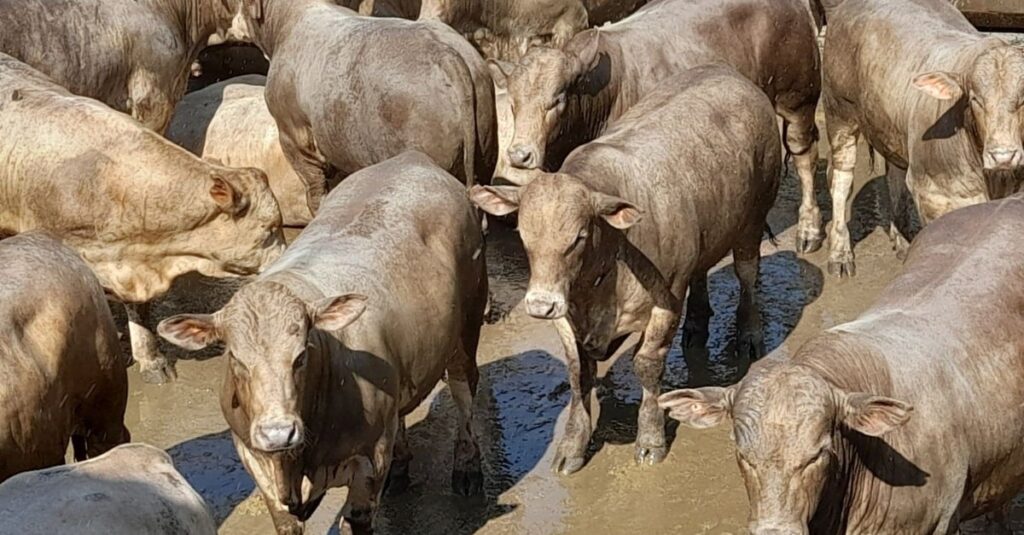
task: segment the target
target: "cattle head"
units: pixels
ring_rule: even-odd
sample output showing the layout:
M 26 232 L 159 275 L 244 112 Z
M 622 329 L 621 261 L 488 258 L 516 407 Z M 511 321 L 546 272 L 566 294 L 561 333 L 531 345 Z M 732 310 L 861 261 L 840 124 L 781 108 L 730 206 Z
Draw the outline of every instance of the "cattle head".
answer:
M 818 506 L 827 485 L 842 469 L 844 429 L 875 437 L 881 436 L 906 422 L 913 408 L 903 401 L 861 393 L 851 393 L 835 387 L 814 371 L 802 366 L 766 361 L 757 366 L 738 384 L 728 388 L 710 387 L 672 391 L 659 397 L 659 406 L 668 410 L 670 417 L 689 427 L 700 429 L 716 426 L 731 415 L 738 462 L 745 483 L 750 503 L 750 532 L 756 535 L 796 535 L 809 533 L 808 525 Z
M 995 171 L 1016 170 L 1024 167 L 1024 148 L 1021 143 L 1024 132 L 1024 48 L 1002 44 L 980 54 L 965 74 L 942 72 L 933 72 L 920 75 L 913 80 L 915 87 L 936 99 L 955 101 L 967 98 L 971 116 L 979 137 L 978 141 L 985 170 Z
M 569 100 L 579 88 L 582 80 L 597 66 L 600 56 L 598 51 L 599 35 L 596 30 L 580 33 L 565 49 L 538 47 L 530 49 L 516 66 L 490 61 L 492 75 L 497 83 L 507 87 L 514 124 L 514 133 L 506 154 L 512 167 L 519 169 L 540 169 L 544 167 L 548 143 L 559 133 Z
M 210 277 L 245 276 L 257 274 L 281 255 L 285 248 L 285 243 L 279 206 L 270 189 L 266 175 L 258 169 L 217 167 L 211 176 L 207 193 L 214 206 L 213 216 L 191 232 L 193 242 L 202 248 L 205 259 L 198 262 L 197 270 Z
M 327 376 L 327 359 L 314 340 L 313 329 L 335 333 L 342 331 L 364 312 L 367 298 L 361 295 L 349 294 L 328 298 L 311 305 L 304 302 L 283 286 L 272 282 L 258 281 L 241 289 L 223 309 L 211 315 L 180 315 L 169 318 L 159 324 L 158 331 L 163 338 L 185 349 L 200 350 L 215 342 L 223 342 L 228 363 L 228 387 L 223 390 L 222 407 L 234 433 L 251 449 L 267 453 L 297 450 L 305 443 L 304 413 L 310 404 L 304 403 L 307 395 L 318 385 L 314 382 Z
M 571 287 L 584 271 L 597 278 L 593 286 L 598 285 L 614 264 L 616 252 L 613 231 L 627 229 L 640 221 L 642 214 L 638 208 L 626 200 L 592 190 L 569 174 L 542 174 L 524 187 L 474 187 L 471 193 L 472 200 L 483 210 L 493 215 L 500 216 L 518 211 L 519 229 L 530 264 L 530 278 L 525 303 L 527 314 L 540 319 L 559 319 L 567 315 Z

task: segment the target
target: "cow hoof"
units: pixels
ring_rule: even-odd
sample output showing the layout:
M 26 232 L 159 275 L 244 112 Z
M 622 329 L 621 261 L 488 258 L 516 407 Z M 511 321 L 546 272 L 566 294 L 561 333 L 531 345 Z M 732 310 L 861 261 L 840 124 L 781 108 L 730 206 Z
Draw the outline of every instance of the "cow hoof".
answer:
M 563 476 L 571 475 L 579 471 L 583 466 L 585 462 L 584 457 L 565 457 L 559 456 L 555 461 L 553 468 L 555 472 Z
M 795 246 L 797 252 L 801 254 L 809 254 L 817 251 L 822 247 L 823 241 L 823 237 L 819 235 L 802 235 L 798 233 Z
M 461 496 L 476 496 L 482 494 L 483 490 L 483 476 L 481 472 L 477 471 L 467 471 L 455 470 L 452 476 L 452 488 L 454 493 Z
M 177 375 L 174 363 L 164 358 L 154 361 L 140 366 L 140 374 L 144 382 L 150 384 L 163 384 L 175 381 L 177 379 Z
M 648 447 L 638 446 L 636 449 L 635 460 L 637 464 L 643 466 L 643 465 L 652 466 L 661 463 L 667 457 L 667 449 L 665 446 L 653 447 Z
M 853 260 L 835 261 L 830 260 L 828 264 L 828 270 L 831 275 L 839 277 L 840 279 L 844 278 L 853 277 L 856 275 L 856 268 Z

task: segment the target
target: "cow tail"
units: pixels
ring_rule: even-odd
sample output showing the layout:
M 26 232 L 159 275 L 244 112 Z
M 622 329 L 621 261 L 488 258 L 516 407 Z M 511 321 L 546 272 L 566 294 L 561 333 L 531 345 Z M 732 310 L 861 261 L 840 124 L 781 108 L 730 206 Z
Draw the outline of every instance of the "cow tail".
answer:
M 446 62 L 449 66 L 448 71 L 450 76 L 454 77 L 459 87 L 466 91 L 462 94 L 462 110 L 468 110 L 470 120 L 462 120 L 463 148 L 463 169 L 466 186 L 471 187 L 475 182 L 475 160 L 477 145 L 477 114 L 476 87 L 470 70 L 459 52 L 453 48 L 449 47 L 454 60 Z

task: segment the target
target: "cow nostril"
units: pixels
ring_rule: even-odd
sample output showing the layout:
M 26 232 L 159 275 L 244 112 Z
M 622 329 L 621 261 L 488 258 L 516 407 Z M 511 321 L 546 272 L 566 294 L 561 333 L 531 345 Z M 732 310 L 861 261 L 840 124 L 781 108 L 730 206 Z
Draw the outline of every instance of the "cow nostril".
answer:
M 535 151 L 523 146 L 517 146 L 509 149 L 509 158 L 513 166 L 522 169 L 531 169 L 536 167 L 536 160 Z

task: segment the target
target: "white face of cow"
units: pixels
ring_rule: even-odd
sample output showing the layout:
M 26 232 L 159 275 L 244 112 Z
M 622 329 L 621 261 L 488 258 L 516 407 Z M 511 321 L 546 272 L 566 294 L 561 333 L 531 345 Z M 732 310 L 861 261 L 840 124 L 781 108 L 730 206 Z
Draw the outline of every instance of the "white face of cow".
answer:
M 212 315 L 179 315 L 164 320 L 158 328 L 160 335 L 170 342 L 186 349 L 199 350 L 214 342 L 223 342 L 229 366 L 228 373 L 230 399 L 222 399 L 222 407 L 234 433 L 243 439 L 252 449 L 266 453 L 296 450 L 306 442 L 303 403 L 308 389 L 317 386 L 310 383 L 324 376 L 324 361 L 316 350 L 309 348 L 310 329 L 332 332 L 342 331 L 365 311 L 367 297 L 351 294 L 326 299 L 313 305 L 306 305 L 283 286 L 270 282 L 258 282 L 241 289 L 222 310 Z

